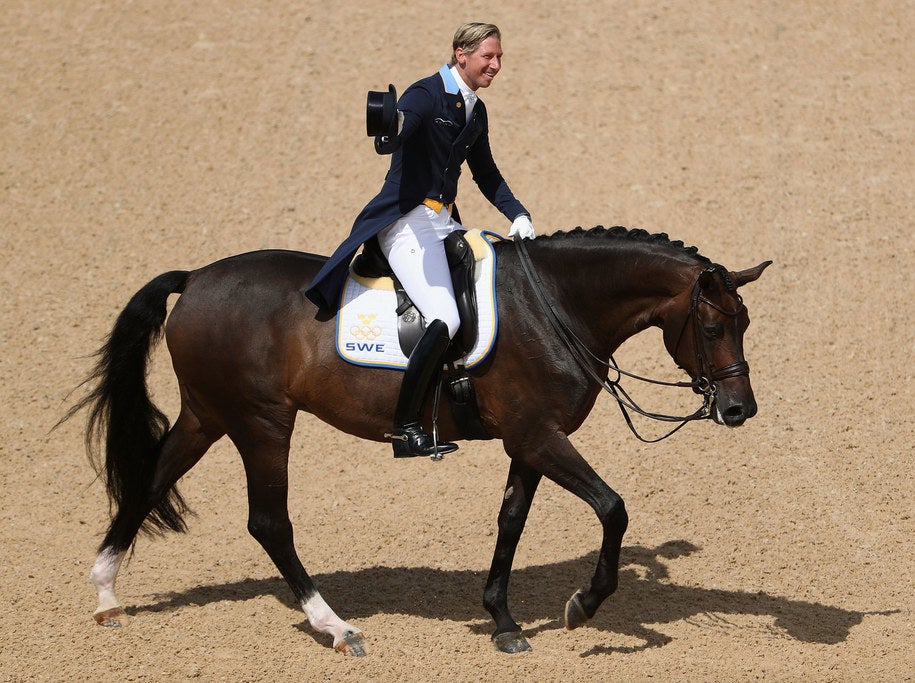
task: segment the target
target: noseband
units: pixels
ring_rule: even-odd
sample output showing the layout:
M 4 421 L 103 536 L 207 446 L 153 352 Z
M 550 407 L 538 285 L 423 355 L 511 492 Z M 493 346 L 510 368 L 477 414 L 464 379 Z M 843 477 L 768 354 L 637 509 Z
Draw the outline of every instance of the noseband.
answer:
M 655 443 L 667 438 L 691 421 L 712 418 L 711 409 L 717 394 L 717 382 L 729 378 L 749 375 L 749 364 L 743 360 L 718 369 L 712 368 L 704 355 L 698 316 L 698 305 L 703 303 L 728 316 L 735 317 L 745 310 L 742 299 L 738 293 L 739 308 L 735 312 L 726 311 L 702 295 L 700 281 L 705 273 L 721 272 L 729 291 L 734 288 L 721 265 L 711 265 L 698 276 L 691 291 L 689 309 L 680 332 L 674 352 L 676 356 L 688 323 L 692 320 L 697 365 L 699 377 L 689 382 L 670 382 L 648 378 L 626 371 L 618 367 L 612 355 L 607 363 L 595 355 L 577 336 L 558 314 L 554 305 L 535 270 L 523 240 L 516 236 L 514 243 L 522 268 L 548 320 L 559 338 L 585 373 L 616 400 L 631 432 L 642 442 Z M 703 396 L 703 405 L 693 413 L 685 416 L 672 416 L 644 411 L 619 384 L 622 376 L 658 385 L 690 388 Z M 644 439 L 635 428 L 627 409 L 653 420 L 681 423 L 665 434 L 655 439 Z M 616 379 L 602 378 L 592 366 L 593 361 L 617 373 Z

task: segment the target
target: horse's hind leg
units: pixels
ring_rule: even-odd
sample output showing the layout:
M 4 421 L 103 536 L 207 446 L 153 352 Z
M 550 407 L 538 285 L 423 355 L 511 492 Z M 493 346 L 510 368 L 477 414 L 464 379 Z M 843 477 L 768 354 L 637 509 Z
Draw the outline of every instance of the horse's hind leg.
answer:
M 265 430 L 262 422 L 257 426 L 245 426 L 230 435 L 243 458 L 247 478 L 249 509 L 248 530 L 268 554 L 292 590 L 313 629 L 332 636 L 334 650 L 358 657 L 365 654 L 362 632 L 339 618 L 320 595 L 295 551 L 293 529 L 288 513 L 288 454 L 295 413 L 291 412 L 284 420 L 289 424 L 275 424 Z
M 100 624 L 106 626 L 123 626 L 126 622 L 126 615 L 115 592 L 115 582 L 122 562 L 147 516 L 169 492 L 180 477 L 195 465 L 218 437 L 209 436 L 204 433 L 198 421 L 187 410 L 182 410 L 175 424 L 169 431 L 161 444 L 154 473 L 144 496 L 129 500 L 124 500 L 116 511 L 90 573 L 90 579 L 97 591 L 98 605 L 93 617 Z

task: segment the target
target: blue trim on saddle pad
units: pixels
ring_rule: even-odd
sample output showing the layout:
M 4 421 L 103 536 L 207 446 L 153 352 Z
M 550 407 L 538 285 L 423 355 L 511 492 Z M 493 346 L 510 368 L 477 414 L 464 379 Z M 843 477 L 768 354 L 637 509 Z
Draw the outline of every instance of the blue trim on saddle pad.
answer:
M 343 288 L 340 305 L 336 318 L 335 344 L 338 355 L 349 363 L 360 366 L 404 370 L 408 360 L 401 350 L 397 333 L 396 298 L 389 277 L 373 281 L 356 278 L 350 273 Z M 478 263 L 476 276 L 477 298 L 480 320 L 477 343 L 464 360 L 466 367 L 471 368 L 485 360 L 493 347 L 498 334 L 498 309 L 496 299 L 496 256 L 491 242 L 502 237 L 494 233 L 475 230 L 468 232 L 468 243 L 482 245 L 487 253 Z M 474 232 L 479 239 L 473 239 Z

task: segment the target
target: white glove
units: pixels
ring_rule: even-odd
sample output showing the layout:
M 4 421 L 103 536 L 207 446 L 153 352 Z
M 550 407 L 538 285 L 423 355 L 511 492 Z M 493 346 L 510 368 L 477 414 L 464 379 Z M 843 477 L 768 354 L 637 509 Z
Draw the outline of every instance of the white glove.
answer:
M 531 239 L 535 237 L 535 232 L 530 217 L 524 214 L 521 214 L 515 218 L 511 226 L 509 237 L 519 236 L 523 239 Z

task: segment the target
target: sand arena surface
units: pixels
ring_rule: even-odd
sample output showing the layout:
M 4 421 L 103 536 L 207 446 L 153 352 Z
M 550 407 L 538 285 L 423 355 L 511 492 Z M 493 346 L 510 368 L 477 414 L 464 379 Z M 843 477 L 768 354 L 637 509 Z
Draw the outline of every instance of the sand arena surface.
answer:
M 0 8 L 0 308 L 1 592 L 0 680 L 516 680 L 911 680 L 913 673 L 913 306 L 912 206 L 915 201 L 915 6 L 911 2 L 633 3 L 466 3 L 456 12 L 436 3 L 8 2 Z M 268 557 L 247 534 L 243 468 L 231 443 L 223 439 L 179 485 L 195 512 L 188 535 L 140 540 L 117 585 L 132 622 L 120 631 L 96 627 L 88 571 L 108 518 L 105 496 L 84 455 L 80 419 L 49 433 L 122 307 L 140 286 L 164 270 L 195 268 L 232 253 L 271 247 L 330 253 L 387 169 L 364 133 L 365 92 L 393 83 L 401 90 L 445 61 L 452 31 L 468 17 L 494 21 L 504 30 L 505 68 L 487 93 L 495 158 L 541 232 L 612 223 L 666 232 L 735 270 L 772 258 L 776 264 L 743 292 L 753 321 L 745 342 L 760 414 L 739 430 L 694 424 L 657 446 L 632 439 L 608 396 L 572 440 L 626 503 L 632 520 L 624 544 L 620 589 L 586 627 L 567 633 L 561 623 L 564 601 L 590 579 L 601 534 L 591 509 L 550 482 L 542 484 L 516 559 L 510 598 L 534 651 L 515 657 L 498 654 L 490 644 L 491 621 L 480 603 L 508 461 L 498 443 L 470 444 L 441 463 L 393 460 L 386 445 L 359 441 L 302 414 L 291 453 L 291 509 L 300 555 L 330 605 L 366 632 L 368 658 L 344 659 L 311 630 Z M 627 344 L 617 358 L 638 371 L 677 377 L 657 335 L 646 334 Z M 509 227 L 464 175 L 460 205 L 467 224 L 505 232 Z M 149 380 L 158 404 L 174 419 L 178 398 L 166 352 L 158 349 Z M 638 393 L 659 408 L 675 410 L 691 397 Z

